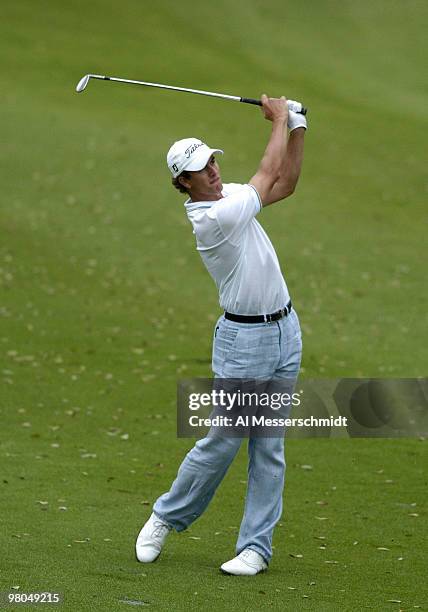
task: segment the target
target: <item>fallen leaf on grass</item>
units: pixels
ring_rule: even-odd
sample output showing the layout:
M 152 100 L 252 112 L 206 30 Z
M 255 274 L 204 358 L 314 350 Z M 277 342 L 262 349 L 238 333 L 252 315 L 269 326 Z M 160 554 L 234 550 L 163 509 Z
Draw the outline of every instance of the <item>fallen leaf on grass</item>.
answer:
M 90 538 L 87 538 L 83 540 L 73 540 L 74 543 L 88 543 L 90 540 Z
M 141 355 L 144 353 L 144 348 L 143 348 L 136 347 L 131 349 L 134 354 Z
M 122 430 L 117 428 L 116 428 L 113 427 L 106 431 L 107 436 L 108 435 L 111 436 L 115 436 L 119 434 Z

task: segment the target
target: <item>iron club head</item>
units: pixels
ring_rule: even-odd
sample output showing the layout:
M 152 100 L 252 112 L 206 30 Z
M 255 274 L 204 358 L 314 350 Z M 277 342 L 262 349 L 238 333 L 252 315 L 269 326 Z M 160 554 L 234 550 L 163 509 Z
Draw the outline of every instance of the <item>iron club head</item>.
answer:
M 80 93 L 81 92 L 85 89 L 89 81 L 90 77 L 90 75 L 85 75 L 79 82 L 76 87 L 76 92 Z

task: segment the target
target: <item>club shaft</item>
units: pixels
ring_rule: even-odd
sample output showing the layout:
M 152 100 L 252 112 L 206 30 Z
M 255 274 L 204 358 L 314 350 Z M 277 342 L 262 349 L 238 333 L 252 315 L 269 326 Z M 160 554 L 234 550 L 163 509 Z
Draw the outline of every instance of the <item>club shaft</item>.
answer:
M 223 99 L 261 106 L 263 105 L 260 100 L 256 99 L 236 96 L 196 89 L 186 88 L 156 83 L 114 77 L 103 75 L 89 74 L 82 78 L 77 87 L 78 92 L 83 91 L 87 84 L 90 78 L 117 82 L 138 85 L 175 91 L 184 92 L 201 95 Z M 299 104 L 299 108 L 295 111 L 305 115 L 306 115 L 307 110 Z
M 224 94 L 195 89 L 185 88 L 163 84 L 140 81 L 100 75 L 91 75 L 90 74 L 91 78 L 95 78 L 103 80 L 107 80 L 131 84 L 136 84 L 145 86 L 190 93 L 214 97 L 236 101 L 241 101 L 241 97 Z

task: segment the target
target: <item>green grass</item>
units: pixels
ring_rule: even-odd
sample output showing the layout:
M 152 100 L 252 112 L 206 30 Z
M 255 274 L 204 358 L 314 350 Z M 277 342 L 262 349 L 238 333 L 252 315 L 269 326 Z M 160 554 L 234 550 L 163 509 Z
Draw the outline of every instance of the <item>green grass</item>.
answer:
M 210 375 L 211 330 L 219 312 L 216 291 L 194 248 L 194 239 L 179 197 L 171 187 L 164 155 L 173 140 L 194 134 L 225 150 L 222 167 L 224 181 L 246 181 L 255 171 L 269 132 L 256 108 L 198 97 L 95 82 L 80 96 L 73 89 L 83 73 L 96 72 L 256 97 L 263 92 L 302 99 L 310 109 L 304 169 L 297 193 L 288 201 L 268 208 L 259 216 L 278 252 L 304 331 L 303 375 L 310 377 L 373 376 L 426 376 L 426 273 L 425 238 L 427 90 L 422 68 L 427 14 L 424 2 L 319 2 L 300 5 L 260 0 L 208 3 L 66 2 L 23 0 L 3 6 L 0 42 L 2 55 L 0 296 L 1 548 L 0 592 L 19 585 L 22 590 L 55 589 L 65 594 L 64 610 L 126 610 L 125 598 L 141 601 L 158 610 L 210 609 L 345 610 L 410 610 L 423 605 L 426 504 L 425 440 L 296 440 L 289 443 L 284 515 L 275 535 L 275 556 L 269 572 L 252 580 L 227 579 L 218 573 L 218 566 L 232 555 L 244 499 L 246 459 L 243 449 L 209 509 L 188 532 L 172 535 L 159 562 L 146 568 L 133 559 L 134 538 L 157 496 L 168 488 L 191 441 L 175 439 L 176 379 Z
M 174 475 L 175 467 L 187 447 L 183 443 L 158 449 L 154 454 L 153 431 L 168 431 L 168 426 L 140 421 L 139 436 L 131 435 L 127 442 L 105 434 L 109 420 L 94 411 L 92 415 L 58 416 L 46 423 L 64 423 L 60 430 L 43 433 L 37 425 L 23 429 L 15 419 L 16 446 L 23 450 L 4 461 L 9 474 L 9 515 L 6 520 L 8 539 L 6 569 L 9 585 L 19 585 L 23 589 L 56 589 L 64 592 L 69 609 L 121 609 L 118 600 L 126 598 L 149 602 L 153 609 L 248 608 L 299 609 L 311 610 L 400 609 L 387 600 L 400 599 L 404 610 L 424 603 L 417 585 L 423 586 L 425 564 L 422 554 L 425 538 L 423 515 L 427 506 L 422 467 L 424 442 L 331 441 L 290 443 L 285 515 L 275 534 L 275 560 L 268 573 L 251 581 L 223 577 L 217 567 L 231 555 L 241 516 L 241 499 L 244 494 L 243 453 L 205 515 L 186 532 L 172 535 L 157 564 L 140 567 L 133 558 L 134 532 L 149 511 L 147 501 L 152 501 Z M 84 450 L 98 456 L 85 458 L 82 445 L 89 437 L 78 438 L 81 419 L 93 433 Z M 136 422 L 125 414 L 119 424 Z M 52 440 L 57 440 L 61 447 L 52 449 Z M 299 467 L 310 464 L 312 471 Z

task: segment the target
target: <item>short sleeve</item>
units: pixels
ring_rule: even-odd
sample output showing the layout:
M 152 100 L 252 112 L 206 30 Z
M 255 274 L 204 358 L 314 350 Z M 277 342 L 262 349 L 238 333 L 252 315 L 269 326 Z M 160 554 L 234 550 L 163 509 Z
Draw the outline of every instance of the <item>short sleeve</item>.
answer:
M 247 184 L 218 201 L 210 208 L 207 214 L 211 218 L 216 220 L 225 238 L 232 242 L 237 242 L 243 231 L 255 216 L 261 209 L 261 201 L 257 190 L 251 185 Z

